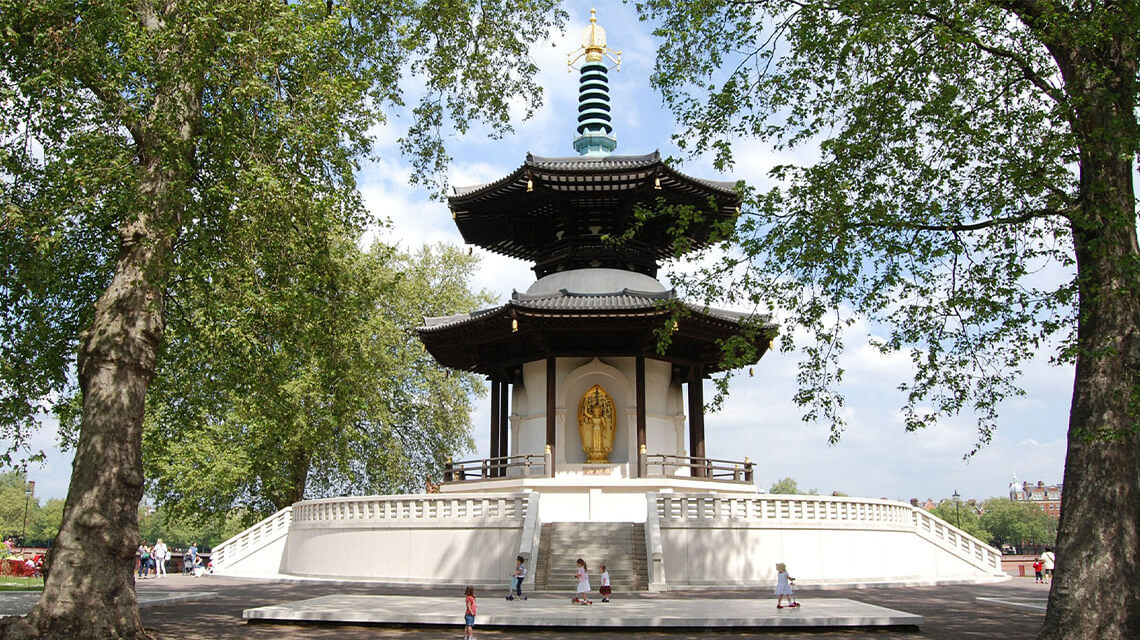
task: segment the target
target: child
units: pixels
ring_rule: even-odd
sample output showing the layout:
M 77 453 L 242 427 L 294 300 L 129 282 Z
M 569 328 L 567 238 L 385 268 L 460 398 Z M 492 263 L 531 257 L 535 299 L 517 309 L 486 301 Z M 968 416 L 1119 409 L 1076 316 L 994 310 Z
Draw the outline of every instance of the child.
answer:
M 572 602 L 584 605 L 588 605 L 593 603 L 588 598 L 588 593 L 591 588 L 589 583 L 587 565 L 583 559 L 580 558 L 576 560 L 577 568 L 575 576 L 578 581 L 576 592 L 576 596 Z
M 600 564 L 601 576 L 601 584 L 599 588 L 599 593 L 601 594 L 603 603 L 607 603 L 612 592 L 610 578 L 605 564 Z
M 465 632 L 464 639 L 468 640 L 473 637 L 473 629 L 477 608 L 473 585 L 468 585 L 465 590 L 465 599 L 466 603 L 465 612 Z
M 507 601 L 515 600 L 516 597 L 521 600 L 527 600 L 526 596 L 523 596 L 521 589 L 526 572 L 525 563 L 524 559 L 521 555 L 516 558 L 517 563 L 512 575 L 512 579 L 514 594 L 511 593 L 511 587 L 509 587 L 506 599 Z
M 776 563 L 777 573 L 777 584 L 774 593 L 778 595 L 778 600 L 777 609 L 785 608 L 782 604 L 784 598 L 787 597 L 789 603 L 788 607 L 792 608 L 801 606 L 794 598 L 794 579 L 788 574 L 785 563 Z
M 1043 574 L 1043 568 L 1044 564 L 1042 560 L 1038 559 L 1033 562 L 1033 567 L 1035 574 L 1035 583 L 1044 583 Z

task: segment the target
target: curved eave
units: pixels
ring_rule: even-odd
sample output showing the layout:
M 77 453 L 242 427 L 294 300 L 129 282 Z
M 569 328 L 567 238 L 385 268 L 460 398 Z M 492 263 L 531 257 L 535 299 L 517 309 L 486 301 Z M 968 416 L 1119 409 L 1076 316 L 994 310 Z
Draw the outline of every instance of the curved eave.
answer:
M 528 154 L 524 164 L 500 180 L 480 185 L 453 188 L 454 194 L 447 199 L 452 210 L 468 208 L 478 203 L 497 199 L 506 195 L 526 191 L 528 179 L 532 181 L 532 189 L 542 185 L 553 190 L 576 191 L 584 187 L 596 187 L 608 185 L 622 186 L 632 182 L 639 184 L 654 178 L 660 178 L 662 189 L 672 188 L 709 197 L 731 198 L 738 205 L 740 200 L 735 182 L 719 181 L 696 178 L 672 169 L 660 159 L 660 152 L 639 156 L 608 156 L 596 158 L 576 157 L 541 157 Z
M 723 370 L 720 342 L 742 334 L 744 323 L 753 319 L 760 320 L 759 333 L 749 340 L 757 349 L 756 362 L 766 352 L 769 342 L 776 334 L 776 327 L 764 318 L 688 305 L 664 354 L 658 354 L 657 332 L 667 322 L 672 310 L 661 303 L 636 306 L 591 306 L 587 308 L 564 308 L 513 302 L 464 316 L 428 319 L 418 332 L 428 351 L 444 366 L 491 376 L 514 369 L 524 363 L 551 356 L 626 356 L 641 355 L 673 362 L 684 367 L 698 368 L 704 375 Z M 517 331 L 512 329 L 512 321 L 517 321 Z
M 706 247 L 714 223 L 735 219 L 741 200 L 734 183 L 696 179 L 669 168 L 656 153 L 643 156 L 611 156 L 599 159 L 527 157 L 527 162 L 503 179 L 492 183 L 458 191 L 448 200 L 456 226 L 466 242 L 509 257 L 540 263 L 564 251 L 597 253 L 618 264 L 670 259 L 674 254 L 674 239 L 669 231 L 672 218 L 649 219 L 633 237 L 620 245 L 600 244 L 603 234 L 622 235 L 633 223 L 634 205 L 653 206 L 659 197 L 669 204 L 691 205 L 706 210 L 706 221 L 690 226 L 690 250 Z M 710 199 L 715 208 L 708 212 Z

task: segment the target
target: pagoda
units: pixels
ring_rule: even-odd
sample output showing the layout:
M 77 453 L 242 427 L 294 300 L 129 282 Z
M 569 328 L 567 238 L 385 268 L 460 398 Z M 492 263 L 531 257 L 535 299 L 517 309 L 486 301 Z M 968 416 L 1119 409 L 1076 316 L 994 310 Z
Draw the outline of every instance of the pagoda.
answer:
M 572 593 L 576 558 L 605 566 L 619 591 L 772 587 L 777 563 L 794 562 L 799 576 L 817 584 L 931 584 L 938 581 L 985 582 L 1005 579 L 999 551 L 910 504 L 882 499 L 757 493 L 749 460 L 716 460 L 706 457 L 702 381 L 722 369 L 725 340 L 750 345 L 754 363 L 768 348 L 776 328 L 763 318 L 687 303 L 656 278 L 661 260 L 710 244 L 716 226 L 734 224 L 740 201 L 733 184 L 689 177 L 668 166 L 658 155 L 616 156 L 605 59 L 619 60 L 593 16 L 582 40 L 576 157 L 527 157 L 519 168 L 494 183 L 456 190 L 448 206 L 466 242 L 531 262 L 537 279 L 523 292 L 515 292 L 505 304 L 471 313 L 426 319 L 419 332 L 426 348 L 442 365 L 487 376 L 491 382 L 490 457 L 447 463 L 441 486 L 428 482 L 426 493 L 321 498 L 294 503 L 214 548 L 213 559 L 218 574 L 267 578 L 365 580 L 404 584 L 499 586 L 520 557 L 527 565 L 526 590 Z M 685 245 L 678 249 L 675 228 L 683 224 Z
M 776 328 L 763 318 L 686 303 L 656 278 L 662 260 L 708 246 L 718 225 L 733 224 L 742 203 L 734 183 L 694 178 L 673 169 L 657 153 L 629 156 L 615 155 L 606 57 L 620 67 L 620 53 L 607 47 L 605 32 L 593 15 L 569 64 L 581 60 L 575 157 L 541 157 L 528 154 L 522 166 L 493 183 L 455 189 L 447 204 L 466 243 L 532 263 L 536 279 L 524 292 L 515 291 L 506 304 L 472 313 L 426 319 L 418 333 L 429 352 L 444 366 L 485 375 L 491 383 L 490 459 L 449 465 L 444 489 L 474 491 L 471 480 L 547 478 L 726 478 L 753 492 L 750 464 L 706 459 L 703 379 L 723 369 L 723 342 L 740 336 L 753 346 L 756 361 L 767 350 Z M 679 248 L 675 228 L 685 218 L 684 247 Z M 500 481 L 487 490 L 505 490 Z

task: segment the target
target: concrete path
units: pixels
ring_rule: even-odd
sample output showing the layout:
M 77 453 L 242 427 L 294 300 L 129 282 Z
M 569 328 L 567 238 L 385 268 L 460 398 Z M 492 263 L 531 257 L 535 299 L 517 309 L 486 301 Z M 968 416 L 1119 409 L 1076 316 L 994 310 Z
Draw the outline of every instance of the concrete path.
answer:
M 541 598 L 510 602 L 499 596 L 480 598 L 476 627 L 541 629 L 546 628 L 611 628 L 615 629 L 730 628 L 736 629 L 786 627 L 823 629 L 837 627 L 920 627 L 923 621 L 920 616 L 843 598 L 800 599 L 802 607 L 777 609 L 773 601 L 707 595 L 702 598 L 676 599 L 643 599 L 617 598 L 608 603 L 597 602 L 588 606 L 573 604 L 569 599 Z M 243 618 L 256 621 L 431 625 L 453 627 L 462 620 L 464 601 L 455 597 L 333 594 L 315 598 L 244 610 Z
M 151 606 L 166 605 L 182 602 L 200 601 L 219 597 L 217 592 L 173 591 L 159 591 L 137 590 L 137 596 L 140 609 Z M 14 615 L 23 615 L 29 612 L 39 599 L 41 591 L 14 591 L 12 592 L 0 592 L 0 617 Z

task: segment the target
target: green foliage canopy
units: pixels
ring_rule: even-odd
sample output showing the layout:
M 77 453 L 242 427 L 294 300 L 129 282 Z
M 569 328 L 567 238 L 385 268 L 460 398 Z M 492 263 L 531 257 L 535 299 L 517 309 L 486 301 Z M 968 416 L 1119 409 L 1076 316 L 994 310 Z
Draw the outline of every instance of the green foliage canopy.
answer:
M 415 160 L 415 181 L 438 182 L 448 161 L 443 139 L 451 131 L 464 132 L 480 120 L 499 133 L 510 132 L 513 118 L 529 115 L 542 101 L 527 48 L 566 20 L 557 2 L 406 3 L 369 0 L 348 2 L 253 0 L 249 2 L 81 3 L 65 0 L 29 3 L 4 0 L 0 4 L 0 177 L 0 278 L 0 436 L 9 446 L 0 461 L 14 463 L 31 455 L 25 438 L 45 410 L 75 413 L 75 353 L 80 331 L 91 324 L 95 299 L 107 286 L 116 263 L 121 228 L 148 207 L 142 181 L 159 166 L 171 194 L 158 224 L 174 241 L 155 276 L 170 284 L 166 308 L 185 317 L 199 312 L 186 294 L 225 287 L 232 271 L 257 265 L 244 254 L 276 253 L 275 273 L 262 274 L 268 279 L 302 277 L 298 270 L 314 266 L 329 237 L 355 237 L 371 218 L 361 205 L 353 174 L 369 151 L 374 131 L 393 113 L 407 115 L 410 125 L 399 146 Z M 174 94 L 185 95 L 186 104 L 172 104 Z
M 930 512 L 936 516 L 984 542 L 992 544 L 992 534 L 981 525 L 977 507 L 968 503 L 960 503 L 956 505 L 952 500 L 943 500 Z
M 246 520 L 257 520 L 300 499 L 350 494 L 408 492 L 423 486 L 424 475 L 437 473 L 447 455 L 470 448 L 469 423 L 470 397 L 483 391 L 482 381 L 470 374 L 442 370 L 423 348 L 414 329 L 427 316 L 473 310 L 490 302 L 488 295 L 472 293 L 467 286 L 478 260 L 453 247 L 439 245 L 411 254 L 377 245 L 364 252 L 346 240 L 322 252 L 321 263 L 304 270 L 305 278 L 268 279 L 275 256 L 262 256 L 261 269 L 231 269 L 223 281 L 179 297 L 202 301 L 187 318 L 173 314 L 159 374 L 151 388 L 144 444 L 144 461 L 151 493 L 169 515 L 198 520 L 242 508 Z M 253 246 L 244 259 L 257 260 L 259 253 Z
M 1055 22 L 1031 29 L 1005 6 L 1025 3 L 880 0 L 867 2 L 710 1 L 693 4 L 651 0 L 637 3 L 643 12 L 661 23 L 656 32 L 662 41 L 653 81 L 685 127 L 674 139 L 683 150 L 713 154 L 719 167 L 732 165 L 744 140 L 758 139 L 793 159 L 804 145 L 819 145 L 819 157 L 773 167 L 771 190 L 753 193 L 731 240 L 738 249 L 688 283 L 701 295 L 777 311 L 785 328 L 805 328 L 797 400 L 807 408 L 806 419 L 830 422 L 835 440 L 843 429 L 840 358 L 847 328 L 857 315 L 880 323 L 888 333 L 875 343 L 883 352 L 910 352 L 915 377 L 901 384 L 907 428 L 913 430 L 968 408 L 978 416 L 978 444 L 989 443 L 1001 401 L 1024 393 L 1015 380 L 1027 360 L 1055 338 L 1063 345 L 1059 360 L 1071 361 L 1075 344 L 1075 269 L 1071 221 L 1084 196 L 1074 162 L 1080 151 L 1072 128 L 1080 96 L 1066 92 L 1048 45 L 1072 28 L 1088 45 L 1138 31 L 1140 9 L 1114 10 L 1094 2 L 1083 15 L 1049 15 Z M 1111 128 L 1126 162 L 1140 150 L 1132 102 Z M 1120 225 L 1133 225 L 1135 205 L 1108 214 Z M 788 330 L 781 342 L 782 350 L 793 351 L 797 332 Z M 1134 274 L 1139 263 L 1133 255 L 1122 268 Z M 1104 33 L 1080 30 L 1086 22 Z
M 992 498 L 983 502 L 980 525 L 992 535 L 992 543 L 999 548 L 1003 545 L 1015 546 L 1025 544 L 1053 544 L 1056 534 L 1058 524 L 1037 505 L 1027 502 L 1014 501 L 1007 498 Z
M 813 495 L 817 495 L 817 489 L 810 489 L 806 491 L 800 490 L 798 483 L 794 478 L 786 477 L 772 483 L 768 492 L 772 494 L 779 494 L 796 495 L 800 494 Z

